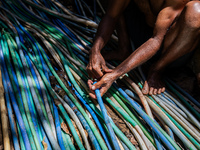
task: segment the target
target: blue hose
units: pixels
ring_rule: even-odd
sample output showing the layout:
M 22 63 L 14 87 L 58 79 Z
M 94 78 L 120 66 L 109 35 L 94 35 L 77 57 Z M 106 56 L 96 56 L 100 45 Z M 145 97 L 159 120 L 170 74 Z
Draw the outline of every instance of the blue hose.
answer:
M 47 145 L 47 147 L 48 145 L 47 150 L 52 150 L 52 147 L 48 138 L 42 125 L 40 121 L 39 123 L 40 128 L 41 126 L 41 132 L 44 139 L 45 137 L 44 141 Z
M 168 78 L 169 83 L 170 83 L 179 91 L 188 98 L 199 108 L 200 108 L 200 103 L 189 94 L 185 91 L 179 86 L 171 80 L 169 79 Z
M 62 135 L 64 139 L 65 137 L 66 142 L 65 143 L 66 146 L 65 146 L 67 150 L 76 150 L 76 148 L 74 146 L 72 141 L 71 140 L 70 136 L 62 130 Z M 60 115 L 60 122 L 62 122 L 63 124 L 64 121 Z
M 28 34 L 28 30 L 27 32 L 22 25 L 19 25 L 22 30 L 29 38 L 34 44 L 34 45 L 36 48 L 38 52 L 40 60 L 39 59 L 36 60 L 40 62 L 41 60 L 41 62 L 45 75 L 46 76 L 48 81 L 49 81 L 49 77 L 48 73 L 49 71 L 47 66 L 41 54 L 38 46 L 33 38 L 34 37 L 31 37 L 29 33 Z M 42 50 L 44 51 L 43 48 Z
M 32 118 L 36 118 L 37 115 L 36 112 L 33 102 L 33 101 L 30 90 L 27 79 L 22 77 L 25 76 L 24 70 L 22 68 L 21 72 L 22 80 L 24 87 L 26 87 L 25 89 L 27 92 L 29 97 L 27 98 L 28 102 L 27 100 L 28 103 Z M 15 51 L 16 58 L 18 59 L 18 63 L 21 67 L 22 66 L 18 53 Z M 34 124 L 36 127 L 35 131 L 36 130 L 40 128 L 37 128 L 38 124 L 37 118 L 36 120 L 37 124 Z M 14 72 L 13 74 L 14 78 L 16 78 Z M 18 86 L 17 82 L 15 82 L 17 86 Z M 40 129 L 39 132 L 41 133 Z M 11 70 L 14 71 L 14 69 Z M 34 120 L 33 123 L 35 123 Z M 12 69 L 12 64 L 11 67 Z
M 111 126 L 108 116 L 107 111 L 103 103 L 103 102 L 99 89 L 96 89 L 95 92 L 97 99 L 98 102 L 100 106 L 103 117 L 106 125 L 110 134 L 112 140 L 111 140 L 113 145 L 116 150 L 120 150 L 120 148 L 114 132 L 112 127 Z M 94 84 L 96 83 L 98 82 L 94 82 Z
M 178 107 L 177 104 L 168 97 L 166 96 L 162 93 L 161 94 L 161 95 L 173 104 Z M 167 92 L 167 91 L 166 90 L 166 92 Z
M 41 96 L 42 96 L 41 87 L 40 87 L 38 79 L 36 77 L 35 72 L 34 72 L 32 67 L 30 67 L 31 72 L 35 81 L 37 88 Z M 17 30 L 19 37 L 20 41 L 23 42 L 23 38 L 22 37 L 21 32 L 18 27 L 15 27 Z M 28 61 L 28 63 L 29 63 L 29 62 Z
M 69 98 L 66 94 L 64 97 L 64 99 L 73 110 L 74 111 L 81 122 L 86 130 L 87 130 L 88 134 L 93 145 L 96 150 L 100 150 L 101 149 L 99 144 L 98 143 L 98 142 L 95 136 L 90 128 L 90 127 L 82 115 L 78 110 L 71 100 Z
M 30 59 L 25 51 L 23 51 L 29 66 L 31 67 L 29 68 L 33 68 L 33 65 Z M 53 108 L 51 100 L 48 94 L 47 93 L 47 98 L 52 112 L 53 114 Z M 38 80 L 37 77 L 34 76 L 36 76 L 35 71 L 31 69 L 32 70 L 32 74 L 35 79 L 36 77 L 36 80 Z M 43 100 L 43 104 L 44 104 L 44 100 L 42 99 Z M 38 86 L 40 87 L 40 83 Z M 49 81 L 48 78 L 47 81 Z M 42 89 L 38 89 L 40 90 Z M 41 91 L 41 92 L 42 92 L 43 91 Z
M 92 109 L 90 107 L 84 100 L 80 95 L 75 89 L 75 87 L 74 89 L 69 81 L 68 80 L 68 85 L 73 88 L 71 89 L 75 92 L 74 93 L 77 97 L 84 105 L 90 113 L 91 114 L 99 129 L 99 130 L 101 133 L 106 143 L 109 150 L 112 150 L 111 146 L 106 135 L 102 126 L 96 115 Z
M 40 105 L 40 103 L 38 97 L 36 96 L 36 92 L 34 88 L 34 87 L 31 86 L 30 88 L 31 88 L 32 97 L 33 96 L 35 97 L 33 98 L 36 106 L 37 106 L 36 108 L 42 123 L 45 128 L 44 128 L 49 139 L 51 143 L 53 148 L 57 149 L 61 149 L 60 148 L 57 142 L 58 141 L 55 141 L 53 134 L 44 114 Z M 22 48 L 21 50 L 19 46 L 19 51 L 22 62 L 22 64 L 23 64 L 25 68 L 25 72 L 27 76 L 30 76 L 30 72 L 27 69 L 26 59 L 22 51 Z M 31 85 L 33 84 L 31 80 L 27 80 L 29 81 Z
M 163 149 L 161 144 L 160 141 L 159 137 L 153 132 L 153 134 L 152 132 L 155 142 L 156 145 L 158 150 L 162 150 Z M 128 89 L 124 89 L 124 92 L 129 96 L 139 101 L 140 101 L 138 96 L 135 95 L 132 91 Z M 141 110 L 142 108 L 136 101 L 135 103 Z
M 59 116 L 57 108 L 53 102 L 54 113 L 55 119 L 56 129 L 58 140 L 61 150 L 65 150 L 64 143 L 62 136 L 61 128 L 60 123 Z
M 31 150 L 31 148 L 27 133 L 25 127 L 24 123 L 22 119 L 22 117 L 19 110 L 14 94 L 13 89 L 11 85 L 10 79 L 8 74 L 4 60 L 4 58 L 1 45 L 0 46 L 0 50 L 1 64 L 2 68 L 3 66 L 4 71 L 3 71 L 5 74 L 6 83 L 8 87 L 9 91 L 10 98 L 13 100 L 11 101 L 13 106 L 14 111 L 19 124 L 20 129 L 22 133 L 23 140 L 25 144 L 25 146 L 27 150 Z M 2 41 L 1 39 L 1 43 L 2 45 Z
M 46 111 L 48 112 L 47 114 L 50 122 L 51 128 L 54 129 L 54 130 L 53 130 L 56 135 L 55 131 L 55 127 L 55 126 L 53 122 L 53 117 L 50 111 L 50 107 L 51 105 L 52 103 L 50 97 L 49 97 L 45 88 L 43 86 L 45 85 L 42 85 L 40 86 L 40 83 L 38 83 L 40 87 L 42 87 L 44 88 L 41 88 L 43 98 L 42 101 L 43 99 L 43 104 L 45 104 Z M 34 78 L 34 80 L 38 80 L 38 77 L 36 77 L 40 75 L 39 74 L 35 68 L 26 53 L 27 52 L 24 52 L 25 56 L 29 66 L 30 66 L 31 72 Z M 49 107 L 48 101 L 50 104 L 50 105 Z M 37 72 L 37 74 L 35 73 Z
M 27 96 L 27 101 L 29 109 L 31 116 L 32 121 L 34 125 L 37 137 L 41 148 L 42 150 L 42 145 L 40 141 L 39 132 L 37 120 L 35 114 L 36 116 L 36 114 L 33 109 L 31 101 L 32 101 L 32 98 L 30 94 L 31 94 L 29 90 L 29 93 L 27 88 L 28 84 L 25 83 L 25 80 L 23 76 L 24 74 L 24 72 L 22 76 L 22 72 L 24 70 L 21 70 L 21 71 L 20 74 L 21 72 L 21 77 L 23 85 L 25 89 L 25 92 Z M 20 61 L 19 58 L 18 60 Z
M 115 84 L 113 84 L 116 89 L 128 100 L 133 107 L 141 116 L 148 124 L 150 127 L 151 125 L 152 130 L 159 136 L 162 141 L 166 146 L 168 148 L 171 150 L 175 150 L 175 149 L 172 145 L 165 137 L 156 127 L 145 113 L 140 109 L 138 107 L 130 97 L 120 88 L 114 83 Z
M 8 88 L 7 86 L 5 77 L 3 68 L 1 68 L 2 75 L 2 79 L 3 83 L 5 96 L 7 109 L 8 111 L 8 115 L 11 129 L 12 137 L 15 150 L 20 150 L 19 142 L 17 137 L 17 133 L 15 127 L 15 123 L 14 119 L 12 115 L 13 115 L 12 110 L 12 108 L 9 96 Z
M 26 150 L 25 147 L 25 145 L 23 139 L 22 134 L 20 130 L 18 122 L 16 120 L 16 124 L 18 132 L 18 133 L 20 144 L 20 149 L 22 150 Z
M 128 150 L 130 149 L 126 146 L 127 145 L 123 143 L 125 142 L 120 141 L 124 149 L 124 150 Z

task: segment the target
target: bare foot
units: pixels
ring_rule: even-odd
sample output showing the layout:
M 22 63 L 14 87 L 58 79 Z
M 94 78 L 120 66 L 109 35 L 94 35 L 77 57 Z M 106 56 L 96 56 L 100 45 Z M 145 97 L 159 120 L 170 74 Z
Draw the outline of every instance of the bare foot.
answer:
M 160 94 L 165 91 L 165 86 L 163 82 L 162 83 L 162 79 L 161 72 L 160 71 L 156 71 L 150 70 L 150 72 L 148 76 L 148 80 L 146 82 L 145 80 L 144 86 L 142 90 L 143 94 L 144 94 L 147 95 L 145 94 L 153 95 Z
M 125 50 L 116 50 L 106 51 L 102 51 L 102 56 L 103 56 L 105 60 L 117 60 L 122 61 L 126 59 L 127 57 L 131 55 L 132 51 L 131 50 L 127 50 L 123 49 Z

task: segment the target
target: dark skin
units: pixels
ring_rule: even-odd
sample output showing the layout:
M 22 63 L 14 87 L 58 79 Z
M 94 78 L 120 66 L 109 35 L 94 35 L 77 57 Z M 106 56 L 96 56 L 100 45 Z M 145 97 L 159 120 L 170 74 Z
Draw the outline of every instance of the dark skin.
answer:
M 88 64 L 87 69 L 89 76 L 93 78 L 100 79 L 94 86 L 92 81 L 88 79 L 88 84 L 91 91 L 90 96 L 95 99 L 96 97 L 93 91 L 98 88 L 100 88 L 101 96 L 107 91 L 114 81 L 124 74 L 128 72 L 142 64 L 154 56 L 163 44 L 162 55 L 156 63 L 152 65 L 148 76 L 148 80 L 146 81 L 142 90 L 143 94 L 159 94 L 165 91 L 164 85 L 162 81 L 162 74 L 167 65 L 171 63 L 182 56 L 192 51 L 197 47 L 199 39 L 199 32 L 200 22 L 198 18 L 200 15 L 200 4 L 198 1 L 180 0 L 162 0 L 158 2 L 157 0 L 135 0 L 135 3 L 145 15 L 147 23 L 153 27 L 153 35 L 143 44 L 138 48 L 131 54 L 129 48 L 130 48 L 130 44 L 126 42 L 126 47 L 118 51 L 119 53 L 116 52 L 111 55 L 107 54 L 107 57 L 113 56 L 115 58 L 122 58 L 122 56 L 127 57 L 121 64 L 112 70 L 108 69 L 105 64 L 105 60 L 101 54 L 101 50 L 105 45 L 108 41 L 115 28 L 117 23 L 121 26 L 121 30 L 118 30 L 119 40 L 119 47 L 126 41 L 128 41 L 128 36 L 125 32 L 127 31 L 123 27 L 123 19 L 122 14 L 124 10 L 130 2 L 129 0 L 116 0 L 110 2 L 107 12 L 100 23 L 93 46 L 90 51 L 90 59 Z M 126 55 L 129 54 L 128 58 Z M 119 23 L 121 20 L 121 24 Z

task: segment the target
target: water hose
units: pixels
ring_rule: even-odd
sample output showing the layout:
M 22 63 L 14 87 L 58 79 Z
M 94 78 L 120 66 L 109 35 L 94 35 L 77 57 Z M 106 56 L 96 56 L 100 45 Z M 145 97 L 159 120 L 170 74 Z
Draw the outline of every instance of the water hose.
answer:
M 2 66 L 4 71 L 3 72 L 5 73 L 6 83 L 8 87 L 9 91 L 10 98 L 12 99 L 12 105 L 17 119 L 19 124 L 20 131 L 23 133 L 22 136 L 27 150 L 31 150 L 31 147 L 25 127 L 20 111 L 18 107 L 17 102 L 15 98 L 14 93 L 10 80 L 8 72 L 6 68 L 5 61 L 4 63 L 4 58 L 2 49 L 2 45 L 4 47 L 3 41 L 2 39 L 2 35 L 1 38 L 1 43 L 0 50 L 1 62 L 1 66 Z
M 58 149 L 75 150 L 76 148 L 83 149 L 114 149 L 112 137 L 116 138 L 114 144 L 118 145 L 121 150 L 135 149 L 133 144 L 124 131 L 119 129 L 113 121 L 112 113 L 106 116 L 114 132 L 110 135 L 104 120 L 103 109 L 97 102 L 88 97 L 88 89 L 87 85 L 88 75 L 86 71 L 86 67 L 89 57 L 88 57 L 93 41 L 93 36 L 96 32 L 97 25 L 92 19 L 98 23 L 100 19 L 99 14 L 104 11 L 99 1 L 95 2 L 95 7 L 91 7 L 83 0 L 76 0 L 77 4 L 76 11 L 70 11 L 63 2 L 56 0 L 9 0 L 11 1 L 2 0 L 0 8 L 0 26 L 2 29 L 0 37 L 0 53 L 2 72 L 6 103 L 14 148 L 17 149 Z M 187 101 L 188 99 L 198 106 L 198 102 L 171 82 L 167 80 L 170 91 L 165 92 L 159 95 L 151 97 L 144 97 L 134 82 L 141 88 L 145 77 L 140 66 L 138 70 L 134 70 L 129 73 L 126 80 L 119 78 L 125 84 L 122 90 L 114 85 L 108 91 L 102 98 L 107 102 L 108 107 L 112 107 L 112 111 L 119 117 L 130 131 L 130 134 L 134 136 L 141 149 L 149 149 L 157 147 L 157 149 L 180 149 L 182 145 L 187 149 L 199 149 L 200 141 L 199 137 L 200 133 L 199 114 L 191 106 Z M 104 48 L 112 49 L 117 47 L 116 40 L 111 40 Z M 106 63 L 109 68 L 113 68 L 119 63 L 112 61 Z M 153 110 L 154 115 L 162 125 L 161 128 L 154 119 L 148 106 Z M 156 133 L 161 140 L 160 148 L 158 146 L 154 133 Z M 179 147 L 176 143 L 177 138 L 182 142 Z M 78 8 L 81 14 L 76 14 Z M 12 107 L 14 114 L 15 118 L 13 118 Z M 69 130 L 65 123 L 70 126 Z M 132 97 L 127 97 L 126 93 Z M 79 130 L 74 130 L 76 126 Z M 88 137 L 84 133 L 88 132 Z M 75 144 L 71 139 L 75 139 Z M 177 95 L 176 99 L 172 96 Z M 96 5 L 100 7 L 97 10 Z M 74 126 L 71 121 L 75 122 Z M 85 25 L 89 22 L 89 26 Z
M 8 88 L 6 82 L 5 76 L 3 70 L 3 69 L 1 66 L 2 77 L 4 92 L 5 94 L 6 104 L 8 111 L 8 115 L 11 129 L 12 137 L 13 142 L 15 150 L 20 150 L 19 141 L 17 136 L 17 132 L 15 126 L 15 122 L 13 117 L 13 113 L 10 100 L 9 95 Z
M 117 140 L 115 136 L 115 134 L 110 124 L 108 117 L 107 111 L 103 103 L 103 101 L 101 97 L 99 89 L 97 89 L 96 88 L 95 93 L 97 97 L 97 100 L 100 106 L 103 117 L 106 125 L 108 129 L 109 133 L 111 137 L 114 148 L 114 149 L 119 150 L 120 148 L 118 144 Z M 94 84 L 96 83 L 95 81 Z
M 169 143 L 173 141 L 171 141 L 169 142 L 166 138 L 157 128 L 156 126 L 155 128 L 155 123 L 152 122 L 144 112 L 140 109 L 138 107 L 130 98 L 124 91 L 115 84 L 115 88 L 128 100 L 138 113 L 140 113 L 140 115 L 142 115 L 145 120 L 152 128 L 157 135 L 158 133 L 158 135 L 165 145 L 170 149 L 175 149 L 173 145 L 172 147 L 172 144 L 177 145 L 173 142 L 174 143 Z
M 0 105 L 1 117 L 1 123 L 3 136 L 3 140 L 4 148 L 9 150 L 10 148 L 10 139 L 8 133 L 8 126 L 9 128 L 8 121 L 7 112 L 4 96 L 4 89 L 2 79 L 1 64 L 0 66 L 0 91 L 1 91 L 0 94 L 0 101 L 1 107 Z

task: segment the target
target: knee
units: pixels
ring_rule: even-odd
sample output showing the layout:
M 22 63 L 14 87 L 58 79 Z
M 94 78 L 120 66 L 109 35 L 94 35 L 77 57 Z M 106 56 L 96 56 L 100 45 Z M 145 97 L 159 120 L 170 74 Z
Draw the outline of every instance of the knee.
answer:
M 200 2 L 198 1 L 191 1 L 187 3 L 185 7 L 185 16 L 184 21 L 186 24 L 187 25 L 191 28 L 194 29 L 199 29 L 200 27 Z

